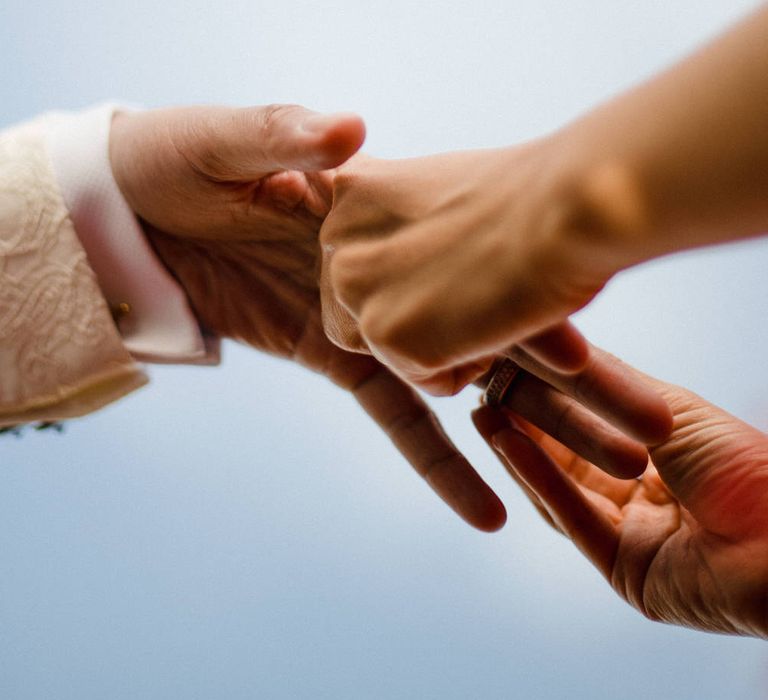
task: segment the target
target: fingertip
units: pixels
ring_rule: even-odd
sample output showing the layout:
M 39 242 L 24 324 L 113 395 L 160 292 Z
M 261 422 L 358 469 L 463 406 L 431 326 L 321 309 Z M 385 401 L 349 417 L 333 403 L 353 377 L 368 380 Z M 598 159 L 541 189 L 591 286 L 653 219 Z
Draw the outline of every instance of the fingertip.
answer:
M 642 385 L 632 386 L 634 401 L 631 405 L 631 412 L 625 420 L 625 432 L 646 445 L 657 445 L 667 440 L 673 431 L 674 423 L 674 418 L 671 410 L 665 399 L 651 387 Z
M 318 169 L 328 169 L 337 167 L 346 161 L 359 150 L 365 141 L 366 133 L 365 123 L 358 114 L 343 112 L 326 115 L 318 115 L 310 118 L 303 123 L 302 128 L 316 139 L 315 144 L 319 152 L 318 161 Z
M 472 521 L 469 521 L 475 528 L 481 531 L 490 533 L 499 531 L 503 528 L 507 520 L 507 512 L 505 507 L 499 498 L 493 493 L 493 499 L 489 499 L 484 510 L 478 513 Z
M 642 475 L 647 468 L 649 456 L 646 448 L 642 444 L 629 440 L 616 446 L 615 451 L 608 451 L 604 458 L 595 464 L 610 475 L 623 480 L 633 479 Z
M 483 488 L 476 492 L 470 501 L 462 503 L 457 511 L 468 524 L 478 530 L 489 533 L 498 531 L 503 528 L 507 520 L 507 511 L 502 501 L 497 495 L 487 484 L 483 483 Z
M 463 458 L 460 463 L 452 468 L 433 469 L 424 476 L 432 489 L 467 523 L 480 531 L 491 532 L 499 530 L 506 521 L 506 509 L 497 495 Z
M 672 433 L 674 428 L 674 417 L 670 407 L 662 397 L 658 396 L 656 398 L 655 405 L 649 407 L 646 416 L 646 423 L 643 427 L 643 441 L 648 445 L 657 445 L 668 439 Z

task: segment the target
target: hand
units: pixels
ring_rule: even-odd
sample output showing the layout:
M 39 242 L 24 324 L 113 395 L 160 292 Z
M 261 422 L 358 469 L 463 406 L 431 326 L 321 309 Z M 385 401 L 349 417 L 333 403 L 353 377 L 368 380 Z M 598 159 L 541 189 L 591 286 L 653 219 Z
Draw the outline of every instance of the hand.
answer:
M 545 518 L 573 541 L 603 574 L 618 593 L 649 618 L 709 631 L 768 637 L 768 437 L 684 389 L 653 381 L 672 409 L 675 421 L 672 436 L 650 450 L 652 460 L 639 481 L 623 481 L 609 476 L 515 414 L 482 407 L 473 414 L 474 423 Z
M 499 500 L 447 438 L 437 419 L 415 392 L 372 357 L 343 351 L 327 340 L 320 321 L 319 291 L 316 280 L 319 250 L 316 234 L 331 205 L 333 168 L 355 153 L 364 137 L 362 121 L 352 115 L 319 116 L 296 106 L 240 110 L 197 108 L 118 115 L 112 129 L 111 155 L 115 176 L 161 258 L 183 286 L 201 323 L 218 334 L 243 341 L 257 348 L 296 361 L 320 373 L 351 392 L 435 491 L 469 523 L 489 531 L 502 526 L 506 514 Z M 624 405 L 625 386 L 612 394 L 598 363 L 579 376 L 562 379 L 553 371 L 546 376 L 559 391 L 543 382 L 533 386 L 527 415 L 535 422 L 562 413 L 558 433 L 563 441 L 581 449 L 580 441 L 569 443 L 589 412 L 571 405 L 580 402 L 598 411 Z M 631 476 L 641 469 L 647 457 L 645 446 L 637 442 L 663 438 L 668 430 L 668 408 L 655 394 L 624 410 L 623 434 L 607 427 L 589 453 L 613 472 Z M 597 391 L 582 391 L 582 387 L 596 387 Z M 528 363 L 531 372 L 541 371 Z
M 503 505 L 444 434 L 439 423 L 418 394 L 371 357 L 345 352 L 328 341 L 322 329 L 317 281 L 318 230 L 331 204 L 333 169 L 355 153 L 364 139 L 364 124 L 354 115 L 321 116 L 298 107 L 284 106 L 247 109 L 196 108 L 120 114 L 114 119 L 110 151 L 114 174 L 127 200 L 141 219 L 155 250 L 185 290 L 200 323 L 221 336 L 238 339 L 264 351 L 299 362 L 349 390 L 434 490 L 467 521 L 482 530 L 496 530 L 506 520 Z
M 564 320 L 594 297 L 611 275 L 609 247 L 597 256 L 578 235 L 566 236 L 571 227 L 583 224 L 580 211 L 567 210 L 568 196 L 558 197 L 551 164 L 558 156 L 554 141 L 541 141 L 517 148 L 455 153 L 401 161 L 358 159 L 340 169 L 335 178 L 333 207 L 320 233 L 323 252 L 322 287 L 325 329 L 335 342 L 346 349 L 371 352 L 404 378 L 435 394 L 454 393 L 486 371 L 494 358 L 522 340 L 524 349 L 553 368 L 573 372 L 586 364 L 586 341 Z M 621 201 L 620 182 L 606 187 Z

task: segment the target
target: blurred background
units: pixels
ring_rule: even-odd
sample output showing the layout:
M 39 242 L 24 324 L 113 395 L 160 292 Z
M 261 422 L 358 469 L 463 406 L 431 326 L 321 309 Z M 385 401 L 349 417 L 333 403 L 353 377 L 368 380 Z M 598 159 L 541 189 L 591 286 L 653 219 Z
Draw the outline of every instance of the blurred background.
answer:
M 600 698 L 751 699 L 768 697 L 768 646 L 755 640 L 719 637 L 650 623 L 623 603 L 571 545 L 542 522 L 475 434 L 468 419 L 477 392 L 432 402 L 451 435 L 507 503 L 510 522 L 491 536 L 468 529 L 435 497 L 348 396 L 307 371 L 238 346 L 227 344 L 222 368 L 152 368 L 153 384 L 104 412 L 70 424 L 63 435 L 41 433 L 0 440 L 0 697 L 5 699 L 390 698 Z M 128 3 L 3 0 L 0 6 L 0 125 L 8 125 L 46 110 L 81 107 L 110 98 L 150 106 L 186 103 L 251 104 L 294 101 L 321 110 L 358 110 L 369 123 L 368 153 L 390 157 L 513 143 L 542 134 L 669 64 L 757 5 L 749 0 L 611 0 L 314 2 L 134 0 Z M 619 276 L 577 322 L 589 337 L 647 372 L 687 386 L 759 427 L 768 428 L 765 309 L 768 244 L 757 242 L 663 260 Z

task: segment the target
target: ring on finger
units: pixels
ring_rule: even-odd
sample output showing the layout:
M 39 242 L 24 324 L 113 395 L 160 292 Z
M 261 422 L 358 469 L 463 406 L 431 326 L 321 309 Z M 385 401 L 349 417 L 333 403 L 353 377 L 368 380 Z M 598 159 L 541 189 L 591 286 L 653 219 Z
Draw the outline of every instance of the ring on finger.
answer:
M 489 406 L 494 407 L 501 405 L 506 394 L 517 376 L 522 370 L 516 363 L 506 357 L 498 366 L 495 370 L 483 393 L 483 403 Z

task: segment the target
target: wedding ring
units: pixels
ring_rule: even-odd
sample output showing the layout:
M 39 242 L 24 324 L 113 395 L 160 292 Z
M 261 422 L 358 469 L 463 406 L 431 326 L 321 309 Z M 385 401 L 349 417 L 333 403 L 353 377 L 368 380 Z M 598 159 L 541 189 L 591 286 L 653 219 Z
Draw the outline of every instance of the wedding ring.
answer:
M 495 407 L 500 405 L 503 401 L 505 395 L 508 390 L 521 369 L 516 363 L 509 359 L 505 358 L 498 366 L 487 385 L 483 395 L 483 401 L 486 405 Z

